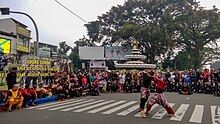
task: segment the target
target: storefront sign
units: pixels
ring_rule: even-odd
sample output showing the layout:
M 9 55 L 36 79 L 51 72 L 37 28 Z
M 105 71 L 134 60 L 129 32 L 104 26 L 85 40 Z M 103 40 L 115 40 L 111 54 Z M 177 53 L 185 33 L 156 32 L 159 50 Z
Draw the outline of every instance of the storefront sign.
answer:
M 27 52 L 29 52 L 29 48 L 19 45 L 18 44 L 17 49 L 18 51 Z

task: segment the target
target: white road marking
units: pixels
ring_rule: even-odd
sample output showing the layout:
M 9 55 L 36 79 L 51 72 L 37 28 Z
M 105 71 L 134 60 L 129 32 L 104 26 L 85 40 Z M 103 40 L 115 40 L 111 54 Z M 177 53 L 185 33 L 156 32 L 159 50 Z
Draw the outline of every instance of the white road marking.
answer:
M 183 117 L 189 106 L 189 104 L 182 104 L 175 113 L 175 116 L 171 117 L 170 120 L 181 121 Z
M 74 112 L 80 112 L 84 111 L 97 107 L 110 103 L 116 101 L 114 100 L 110 100 L 108 101 L 94 105 L 83 108 L 73 111 Z
M 78 100 L 69 102 L 63 103 L 61 103 L 50 106 L 43 107 L 41 108 L 37 108 L 37 110 L 42 110 L 55 107 L 64 105 L 74 103 L 81 101 L 84 101 L 82 100 Z M 94 100 L 89 100 L 91 101 L 95 100 L 93 99 Z M 84 102 L 89 102 L 87 101 L 86 101 Z
M 68 110 L 72 110 L 77 107 L 77 106 L 74 105 L 79 105 L 79 104 L 83 104 L 83 106 L 81 105 L 80 106 L 84 107 L 84 106 L 91 105 L 91 104 L 94 104 L 105 100 L 99 100 L 94 102 L 91 102 L 89 101 L 89 103 L 87 103 L 88 101 L 79 102 L 80 103 L 70 104 L 70 105 L 66 105 L 66 106 L 60 106 L 60 107 L 53 108 L 48 110 L 58 110 L 58 109 L 66 108 L 66 109 L 64 109 L 64 112 L 66 110 L 67 112 Z M 75 106 L 75 107 L 67 108 L 67 107 L 70 107 L 70 106 Z M 87 104 L 83 104 L 83 103 L 87 103 Z M 78 107 L 80 107 L 78 106 Z M 61 111 L 62 111 L 62 110 Z
M 76 99 L 69 99 L 71 100 L 60 101 L 52 102 L 48 103 L 35 106 L 31 106 L 31 107 L 25 109 L 32 109 L 46 106 L 53 105 L 61 103 L 63 103 L 71 101 L 76 101 Z M 85 99 L 80 99 L 83 100 Z
M 192 115 L 189 122 L 200 123 L 202 122 L 203 113 L 204 109 L 204 105 L 196 105 L 195 107 Z
M 101 107 L 90 111 L 87 113 L 95 113 L 103 110 L 117 105 L 123 103 L 127 101 L 120 101 L 118 102 L 112 103 L 112 104 Z
M 138 109 L 139 107 L 139 105 L 136 105 L 128 109 L 117 114 L 117 115 L 121 115 L 124 116 Z
M 151 108 L 152 109 L 148 112 L 150 112 L 156 108 L 157 106 L 158 108 L 158 104 L 154 104 Z M 133 116 L 137 117 L 141 117 L 141 115 L 139 111 L 136 115 Z M 144 112 L 146 112 L 146 109 L 144 109 Z
M 161 108 L 152 118 L 158 119 L 162 119 L 163 116 L 167 113 L 165 109 L 163 108 Z M 175 103 L 169 103 L 169 104 L 171 108 L 174 104 Z
M 131 101 L 127 103 L 122 105 L 109 110 L 102 113 L 103 114 L 110 114 L 119 110 L 133 104 L 137 102 L 138 101 Z
M 211 112 L 212 120 L 212 124 L 219 124 L 220 122 L 220 107 L 218 106 L 211 106 Z

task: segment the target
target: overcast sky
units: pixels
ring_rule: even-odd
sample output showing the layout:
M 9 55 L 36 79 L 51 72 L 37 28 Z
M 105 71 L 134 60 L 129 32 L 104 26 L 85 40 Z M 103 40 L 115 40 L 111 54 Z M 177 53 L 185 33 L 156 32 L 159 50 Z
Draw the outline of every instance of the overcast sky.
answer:
M 69 45 L 73 46 L 74 44 L 73 42 L 86 35 L 86 29 L 84 26 L 85 22 L 76 17 L 53 0 L 0 0 L 0 7 L 10 7 L 10 11 L 17 11 L 24 12 L 32 16 L 37 24 L 39 32 L 39 36 L 40 42 L 51 43 L 49 44 L 58 45 L 58 42 L 62 41 L 66 41 Z M 97 20 L 97 16 L 100 16 L 105 13 L 109 11 L 112 6 L 123 5 L 125 0 L 57 0 L 63 4 L 76 14 L 88 22 Z M 13 18 L 28 26 L 28 29 L 32 31 L 31 37 L 35 40 L 35 30 L 33 24 L 29 18 L 25 16 L 16 14 L 12 14 L 7 16 L 0 15 L 0 19 L 5 18 Z M 211 8 L 214 4 L 218 8 L 220 8 L 220 0 L 199 0 L 203 7 Z

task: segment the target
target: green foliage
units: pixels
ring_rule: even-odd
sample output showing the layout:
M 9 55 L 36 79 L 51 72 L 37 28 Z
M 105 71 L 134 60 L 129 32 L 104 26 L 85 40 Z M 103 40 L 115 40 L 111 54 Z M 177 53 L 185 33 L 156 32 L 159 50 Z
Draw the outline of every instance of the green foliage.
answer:
M 220 37 L 220 23 L 219 21 L 220 17 L 217 12 L 216 8 L 210 9 L 212 10 L 205 10 L 201 7 L 195 6 L 195 7 L 188 10 L 185 14 L 177 18 L 177 20 L 179 23 L 179 25 L 177 25 L 177 29 L 179 33 L 178 38 L 178 44 L 181 44 L 186 53 L 187 54 L 191 55 L 191 59 L 189 60 L 193 67 L 191 68 L 199 68 L 207 62 L 207 60 L 210 61 L 210 58 L 206 55 L 209 55 L 213 53 L 214 49 L 213 44 L 216 48 L 217 44 L 217 41 Z
M 71 49 L 71 55 L 70 53 L 69 57 L 71 60 L 73 64 L 74 68 L 74 70 L 77 69 L 83 68 L 81 66 L 82 60 L 80 60 L 78 50 L 79 52 L 78 47 L 78 46 L 75 47 Z
M 178 64 L 179 68 L 199 68 L 207 62 L 211 60 L 210 57 L 216 54 L 216 48 L 218 47 L 217 42 L 220 38 L 220 17 L 219 10 L 213 6 L 213 9 L 207 10 L 203 8 L 194 0 L 128 0 L 121 6 L 115 6 L 110 9 L 110 11 L 98 17 L 96 21 L 89 22 L 86 26 L 89 38 L 84 38 L 79 41 L 85 45 L 94 45 L 94 43 L 102 43 L 102 45 L 111 45 L 116 42 L 127 41 L 128 45 L 132 38 L 139 40 L 139 47 L 142 53 L 147 56 L 146 63 L 156 63 L 159 61 L 165 62 L 165 65 L 173 66 L 174 67 Z M 175 55 L 175 49 L 182 51 Z M 187 58 L 189 54 L 191 58 Z
M 61 59 L 62 58 L 67 56 L 67 52 L 72 48 L 68 45 L 67 45 L 65 41 L 61 42 L 59 44 L 58 53 L 60 57 L 61 55 Z
M 108 70 L 116 70 L 115 65 L 114 67 L 114 62 L 112 61 L 107 61 L 106 64 L 108 66 Z

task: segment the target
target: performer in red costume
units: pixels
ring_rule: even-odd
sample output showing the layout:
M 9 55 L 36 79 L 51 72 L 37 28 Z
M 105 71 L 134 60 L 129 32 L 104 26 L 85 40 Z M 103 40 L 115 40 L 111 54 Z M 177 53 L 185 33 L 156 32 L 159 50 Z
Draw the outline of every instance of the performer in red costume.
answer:
M 147 110 L 145 114 L 147 115 L 149 111 L 150 111 L 152 106 L 156 103 L 164 107 L 168 113 L 169 114 L 172 116 L 175 116 L 175 112 L 173 110 L 169 105 L 165 97 L 164 96 L 163 91 L 165 90 L 166 86 L 167 86 L 165 81 L 161 79 L 160 80 L 157 76 L 156 78 L 155 76 L 154 81 L 156 84 L 156 91 L 152 97 L 150 99 L 147 104 Z

